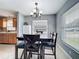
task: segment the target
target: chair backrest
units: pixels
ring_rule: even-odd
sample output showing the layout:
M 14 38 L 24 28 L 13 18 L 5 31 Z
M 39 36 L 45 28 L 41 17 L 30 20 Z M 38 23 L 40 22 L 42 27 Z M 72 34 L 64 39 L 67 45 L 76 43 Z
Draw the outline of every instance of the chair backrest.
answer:
M 25 41 L 27 41 L 27 43 L 33 44 L 35 42 L 40 39 L 40 35 L 34 35 L 28 34 L 24 34 L 23 36 Z
M 54 32 L 52 35 L 53 40 L 53 44 L 56 45 L 57 39 L 57 33 Z
M 17 39 L 22 41 L 23 40 L 25 39 L 22 37 L 17 37 Z

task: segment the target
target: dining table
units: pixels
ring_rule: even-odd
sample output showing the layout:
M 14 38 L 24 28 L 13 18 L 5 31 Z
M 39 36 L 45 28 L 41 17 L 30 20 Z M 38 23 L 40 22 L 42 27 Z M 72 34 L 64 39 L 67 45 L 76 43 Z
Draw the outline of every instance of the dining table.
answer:
M 41 38 L 38 40 L 36 41 L 39 42 L 40 42 L 40 52 L 39 56 L 40 54 L 40 59 L 45 59 L 44 53 L 45 51 L 44 47 L 44 43 L 46 43 L 54 40 L 51 38 Z M 26 52 L 25 51 L 24 55 L 24 59 L 26 59 L 26 54 L 25 56 Z M 20 41 L 23 41 L 25 39 L 20 39 Z M 26 50 L 25 48 L 27 47 L 23 48 Z M 19 37 L 22 38 L 24 37 Z M 38 44 L 39 43 L 37 43 L 37 44 Z

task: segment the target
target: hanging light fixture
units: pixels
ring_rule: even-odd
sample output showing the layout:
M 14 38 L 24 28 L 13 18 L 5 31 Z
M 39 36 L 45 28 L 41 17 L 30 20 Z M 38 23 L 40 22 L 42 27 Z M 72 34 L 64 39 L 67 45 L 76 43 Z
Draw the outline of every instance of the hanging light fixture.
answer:
M 35 2 L 35 7 L 33 11 L 31 12 L 31 16 L 35 17 L 36 18 L 42 15 L 42 11 L 39 10 L 37 6 L 39 5 L 37 4 L 39 3 Z

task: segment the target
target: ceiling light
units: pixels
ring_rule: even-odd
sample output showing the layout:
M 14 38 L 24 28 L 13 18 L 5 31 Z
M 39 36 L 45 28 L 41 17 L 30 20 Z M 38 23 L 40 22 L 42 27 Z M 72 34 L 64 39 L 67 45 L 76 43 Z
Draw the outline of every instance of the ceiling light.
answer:
M 40 16 L 41 16 L 42 12 L 43 11 L 40 11 L 38 7 L 37 8 L 38 4 L 39 3 L 35 2 L 35 7 L 31 13 L 30 12 L 31 16 L 32 16 L 36 18 Z

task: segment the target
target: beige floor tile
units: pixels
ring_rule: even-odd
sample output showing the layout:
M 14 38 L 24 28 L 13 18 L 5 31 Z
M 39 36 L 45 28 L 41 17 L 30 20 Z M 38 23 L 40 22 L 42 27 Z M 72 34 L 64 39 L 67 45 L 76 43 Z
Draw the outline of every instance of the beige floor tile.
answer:
M 0 59 L 15 59 L 15 45 L 8 45 L 0 44 Z M 62 51 L 58 46 L 57 48 L 57 59 L 69 59 L 69 56 Z M 45 59 L 54 59 L 54 57 L 52 56 L 47 55 L 46 54 Z M 19 52 L 19 57 L 18 57 L 19 59 L 23 50 L 21 49 L 19 49 L 18 54 Z M 51 53 L 51 50 L 45 50 L 46 53 Z M 37 56 L 35 55 L 34 54 L 32 59 L 37 59 Z

